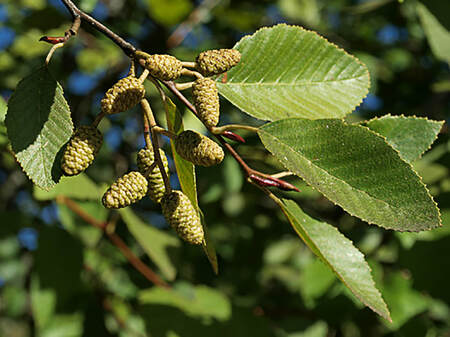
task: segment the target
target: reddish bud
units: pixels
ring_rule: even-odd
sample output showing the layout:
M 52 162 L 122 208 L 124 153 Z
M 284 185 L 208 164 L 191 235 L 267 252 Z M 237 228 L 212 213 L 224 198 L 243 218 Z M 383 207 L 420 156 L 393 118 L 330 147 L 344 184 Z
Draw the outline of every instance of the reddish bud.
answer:
M 44 36 L 40 38 L 39 41 L 43 41 L 54 45 L 60 43 L 65 42 L 65 37 L 54 37 Z
M 291 184 L 285 181 L 276 178 L 270 177 L 272 178 L 265 178 L 252 174 L 251 173 L 250 178 L 251 180 L 261 186 L 270 187 L 274 187 L 287 191 L 294 191 L 301 192 L 298 188 Z
M 240 136 L 230 131 L 224 131 L 222 134 L 223 137 L 236 141 L 243 143 L 245 143 L 245 140 Z
M 270 187 L 279 187 L 280 185 L 278 182 L 268 178 L 263 178 L 259 176 L 252 174 L 249 176 L 252 181 L 261 186 Z
M 286 191 L 293 191 L 300 192 L 300 190 L 298 188 L 291 184 L 287 182 L 282 180 L 276 179 L 279 184 L 278 188 L 279 188 Z M 274 177 L 273 179 L 275 179 Z

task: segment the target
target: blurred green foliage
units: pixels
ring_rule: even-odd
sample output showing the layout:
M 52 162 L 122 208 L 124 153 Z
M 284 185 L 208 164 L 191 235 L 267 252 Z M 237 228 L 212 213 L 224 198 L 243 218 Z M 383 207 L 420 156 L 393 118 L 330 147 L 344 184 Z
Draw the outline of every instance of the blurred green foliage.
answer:
M 450 274 L 450 141 L 446 124 L 433 148 L 413 164 L 440 206 L 444 225 L 441 229 L 420 233 L 396 233 L 368 225 L 347 214 L 300 181 L 292 180 L 303 192 L 284 194 L 296 200 L 308 214 L 337 226 L 366 256 L 375 279 L 392 313 L 393 323 L 388 323 L 360 304 L 296 236 L 275 204 L 252 186 L 245 183 L 235 162 L 227 159 L 218 167 L 197 169 L 198 196 L 219 260 L 219 275 L 215 275 L 201 249 L 181 244 L 161 220 L 159 207 L 146 200 L 133 207 L 134 214 L 119 219 L 115 230 L 139 257 L 167 280 L 174 278 L 172 292 L 156 288 L 134 269 L 116 247 L 97 229 L 92 227 L 54 199 L 57 194 L 66 194 L 100 222 L 110 217 L 97 198 L 111 181 L 135 164 L 135 155 L 142 142 L 140 117 L 132 110 L 99 124 L 107 140 L 95 163 L 76 185 L 63 187 L 48 194 L 34 188 L 15 162 L 8 144 L 4 124 L 0 124 L 0 337 L 40 337 L 115 336 L 125 337 L 256 336 L 297 337 L 354 336 L 450 336 L 450 291 L 448 285 Z M 169 52 L 184 60 L 192 60 L 201 49 L 231 47 L 242 37 L 265 25 L 286 22 L 315 30 L 332 42 L 360 58 L 370 68 L 372 88 L 369 96 L 350 118 L 357 121 L 387 114 L 424 116 L 437 120 L 449 120 L 450 102 L 448 36 L 450 27 L 449 2 L 440 0 L 419 1 L 283 0 L 241 0 L 205 1 L 197 21 L 186 21 L 200 1 L 83 0 L 77 2 L 80 7 L 98 17 L 109 27 L 144 50 L 154 53 Z M 99 109 L 99 98 L 128 69 L 127 59 L 118 48 L 87 25 L 83 30 L 53 57 L 49 70 L 63 86 L 76 125 L 92 122 Z M 0 27 L 14 30 L 15 39 L 0 52 L 0 94 L 7 100 L 18 81 L 40 67 L 50 46 L 38 41 L 42 35 L 61 36 L 70 25 L 70 16 L 58 1 L 3 0 L 0 6 Z M 242 133 L 248 142 L 235 148 L 256 168 L 271 172 L 280 171 L 280 166 L 260 145 L 256 135 Z M 221 109 L 222 122 L 258 124 L 224 100 Z M 142 221 L 168 242 L 137 241 L 132 232 L 143 233 Z M 167 41 L 183 21 L 191 29 L 180 44 L 169 48 Z M 186 128 L 198 129 L 198 124 L 187 111 L 181 110 Z M 164 121 L 164 107 L 156 98 L 152 105 L 160 121 Z M 0 123 L 4 121 L 5 105 L 0 98 Z M 157 97 L 155 90 L 149 90 L 150 96 Z

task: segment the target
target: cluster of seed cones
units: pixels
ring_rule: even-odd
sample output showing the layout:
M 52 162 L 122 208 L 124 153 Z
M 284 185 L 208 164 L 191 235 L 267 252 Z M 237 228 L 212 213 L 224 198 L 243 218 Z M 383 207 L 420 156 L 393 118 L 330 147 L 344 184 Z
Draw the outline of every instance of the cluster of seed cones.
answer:
M 152 145 L 149 144 L 138 152 L 137 161 L 138 170 L 130 172 L 117 179 L 103 195 L 102 202 L 106 208 L 114 209 L 126 207 L 137 202 L 148 195 L 155 202 L 161 204 L 163 214 L 166 220 L 176 231 L 181 238 L 192 244 L 202 244 L 204 240 L 204 233 L 198 212 L 184 192 L 169 189 L 164 181 L 168 181 L 169 169 L 167 158 L 163 150 L 159 149 L 160 163 L 156 160 Z M 238 63 L 240 59 L 240 51 L 227 49 L 205 51 L 199 54 L 195 63 L 198 77 L 192 86 L 193 101 L 199 118 L 208 129 L 216 126 L 219 120 L 219 95 L 214 80 L 208 77 L 225 72 Z M 65 175 L 72 176 L 81 173 L 92 163 L 102 144 L 102 135 L 95 125 L 82 126 L 76 130 L 67 145 L 63 154 L 61 166 Z M 180 156 L 196 165 L 211 166 L 220 163 L 225 156 L 221 147 L 209 138 L 194 131 L 186 130 L 173 138 L 175 149 Z M 141 80 L 135 77 L 134 73 L 120 80 L 107 91 L 101 102 L 102 115 L 116 114 L 131 109 L 145 97 L 145 90 Z M 171 55 L 152 55 L 139 51 L 135 55 L 135 59 L 155 78 L 162 81 L 171 81 L 179 78 L 183 71 L 183 63 Z M 162 164 L 163 172 L 158 164 Z

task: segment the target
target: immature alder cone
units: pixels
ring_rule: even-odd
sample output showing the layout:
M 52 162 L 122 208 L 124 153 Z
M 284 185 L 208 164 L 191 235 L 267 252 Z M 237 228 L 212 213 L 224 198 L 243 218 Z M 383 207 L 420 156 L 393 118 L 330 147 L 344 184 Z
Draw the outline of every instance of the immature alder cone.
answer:
M 163 55 L 157 54 L 153 54 L 153 55 L 142 52 L 137 52 L 135 56 L 139 59 L 144 60 L 143 65 L 145 68 L 149 70 L 150 74 L 158 79 L 168 81 L 178 79 L 181 75 L 181 71 L 183 67 L 181 62 L 173 56 L 164 54 Z
M 192 90 L 194 104 L 196 108 L 198 116 L 205 125 L 208 128 L 216 126 L 219 120 L 219 109 L 220 111 L 219 102 L 219 98 L 218 91 L 216 86 L 215 81 L 209 78 L 201 78 L 203 79 L 198 79 L 193 83 Z
M 179 236 L 184 240 L 190 243 L 199 245 L 202 244 L 204 237 L 204 233 L 200 218 L 197 212 L 186 195 L 180 191 L 175 190 L 170 193 L 164 195 L 161 201 L 162 211 L 166 220 L 176 231 Z
M 138 201 L 144 197 L 147 193 L 148 185 L 146 178 L 139 172 L 133 171 L 121 177 L 107 190 L 103 196 L 102 201 L 103 205 L 107 208 L 114 208 L 114 209 L 126 207 Z
M 137 163 L 139 171 L 143 174 L 146 178 L 148 182 L 148 193 L 150 198 L 155 202 L 160 203 L 163 196 L 165 192 L 165 187 L 163 178 L 160 170 L 155 160 L 154 153 L 152 149 L 142 149 L 138 152 L 137 159 Z M 160 156 L 162 160 L 165 171 L 167 176 L 169 176 L 169 170 L 167 158 L 163 150 L 160 148 Z M 154 164 L 152 169 L 149 168 Z
M 183 158 L 197 165 L 206 166 L 210 166 L 218 164 L 224 159 L 224 152 L 220 146 L 209 138 L 191 130 L 186 130 L 179 134 L 175 140 L 175 147 L 178 154 Z
M 93 126 L 82 126 L 75 131 L 75 132 L 68 143 L 64 151 L 61 163 L 62 169 L 65 175 L 70 176 L 77 175 L 83 171 L 92 163 L 102 144 L 102 134 Z
M 202 75 L 206 76 L 210 76 L 219 74 L 223 73 L 227 71 L 237 64 L 238 64 L 241 58 L 241 55 L 239 51 L 235 49 L 221 49 L 217 50 L 209 50 L 201 53 L 197 56 L 196 61 L 196 68 Z
M 143 85 L 136 77 L 132 76 L 128 76 L 120 80 L 111 87 L 106 93 L 104 97 L 101 102 L 101 108 L 103 113 L 109 114 L 113 114 L 122 112 L 127 110 L 133 107 L 137 104 L 144 98 L 145 94 L 145 90 Z

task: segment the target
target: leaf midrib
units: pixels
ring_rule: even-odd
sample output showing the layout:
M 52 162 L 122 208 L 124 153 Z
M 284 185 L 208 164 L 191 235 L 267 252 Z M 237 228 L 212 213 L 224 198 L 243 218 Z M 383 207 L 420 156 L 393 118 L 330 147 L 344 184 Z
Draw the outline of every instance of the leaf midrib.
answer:
M 362 75 L 361 76 L 339 80 L 312 81 L 290 82 L 234 82 L 218 83 L 224 86 L 230 85 L 241 86 L 288 86 L 292 87 L 310 85 L 318 85 L 326 83 L 340 83 L 357 80 L 364 78 L 366 76 Z

